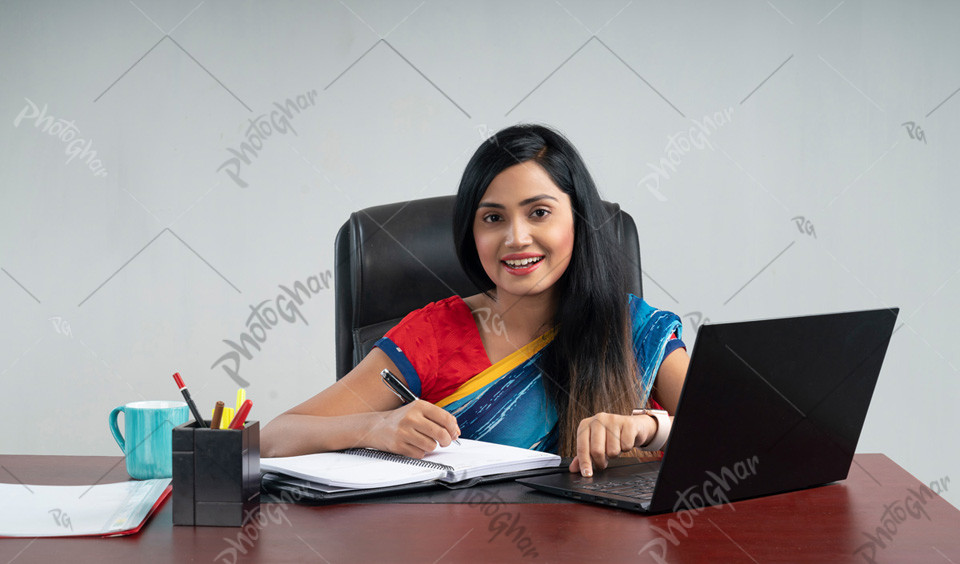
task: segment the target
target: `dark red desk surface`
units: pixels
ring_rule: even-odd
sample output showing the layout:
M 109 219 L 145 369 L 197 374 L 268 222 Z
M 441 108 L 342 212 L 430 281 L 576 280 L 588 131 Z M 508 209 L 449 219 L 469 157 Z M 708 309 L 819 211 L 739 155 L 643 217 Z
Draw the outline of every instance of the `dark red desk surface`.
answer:
M 882 454 L 858 454 L 848 479 L 837 484 L 695 511 L 649 516 L 593 505 L 544 503 L 485 505 L 462 503 L 363 503 L 313 507 L 287 504 L 263 504 L 261 524 L 241 528 L 173 527 L 169 499 L 139 535 L 109 539 L 0 539 L 0 564 L 11 562 L 430 562 L 659 562 L 868 562 L 863 553 L 854 552 L 869 539 L 864 535 L 883 525 L 885 508 L 899 501 L 899 508 L 923 484 Z M 936 496 L 922 506 L 929 517 L 900 519 L 890 541 L 872 555 L 877 562 L 927 562 L 960 564 L 960 511 Z M 77 485 L 128 480 L 121 458 L 0 455 L 0 482 Z M 655 528 L 667 530 L 672 520 L 677 543 L 666 540 Z M 512 524 L 517 528 L 510 538 L 501 528 Z

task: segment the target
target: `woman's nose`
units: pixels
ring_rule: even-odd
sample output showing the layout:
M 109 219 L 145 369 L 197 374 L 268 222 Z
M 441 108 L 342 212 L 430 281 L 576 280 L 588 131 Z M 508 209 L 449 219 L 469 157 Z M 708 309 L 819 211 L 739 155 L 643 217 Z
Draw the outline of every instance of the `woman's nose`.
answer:
M 524 221 L 515 221 L 510 225 L 507 236 L 506 246 L 513 248 L 526 246 L 532 243 L 532 240 L 529 228 Z

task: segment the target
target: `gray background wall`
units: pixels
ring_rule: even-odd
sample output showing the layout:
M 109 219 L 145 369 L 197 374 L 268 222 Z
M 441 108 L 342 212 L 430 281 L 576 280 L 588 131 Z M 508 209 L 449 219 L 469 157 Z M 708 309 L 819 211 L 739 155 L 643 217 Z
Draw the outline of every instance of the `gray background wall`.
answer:
M 205 410 L 217 399 L 232 399 L 237 383 L 218 361 L 247 330 L 252 305 L 276 298 L 297 281 L 314 287 L 292 323 L 276 317 L 258 350 L 238 364 L 257 418 L 266 421 L 333 382 L 333 291 L 324 286 L 337 230 L 351 211 L 375 204 L 452 193 L 469 155 L 488 134 L 522 120 L 553 124 L 581 149 L 606 199 L 617 201 L 639 221 L 647 301 L 682 315 L 690 344 L 700 323 L 892 306 L 903 308 L 858 450 L 885 453 L 925 483 L 956 473 L 960 464 L 954 436 L 959 428 L 956 313 L 960 297 L 957 210 L 960 55 L 956 37 L 960 5 L 948 2 L 586 2 L 252 2 L 138 1 L 6 2 L 0 5 L 0 159 L 0 380 L 0 418 L 18 431 L 0 434 L 0 453 L 118 454 L 104 421 L 111 407 L 137 399 L 179 398 L 169 374 L 180 370 Z M 260 149 L 247 163 L 230 164 L 231 150 L 250 140 Z M 270 122 L 276 106 L 301 97 L 287 124 Z M 263 138 L 248 140 L 252 119 Z M 944 495 L 957 506 L 960 496 L 952 489 Z

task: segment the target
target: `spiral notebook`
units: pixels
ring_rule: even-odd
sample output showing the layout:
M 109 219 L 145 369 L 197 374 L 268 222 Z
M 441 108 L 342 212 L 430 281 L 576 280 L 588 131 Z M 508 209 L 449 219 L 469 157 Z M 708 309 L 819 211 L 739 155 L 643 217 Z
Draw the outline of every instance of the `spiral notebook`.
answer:
M 260 463 L 261 471 L 286 475 L 338 489 L 359 490 L 431 482 L 452 484 L 486 476 L 559 466 L 562 458 L 553 454 L 479 441 L 460 439 L 460 445 L 454 443 L 446 447 L 440 447 L 418 459 L 367 448 L 354 448 L 341 451 L 289 457 L 263 458 Z

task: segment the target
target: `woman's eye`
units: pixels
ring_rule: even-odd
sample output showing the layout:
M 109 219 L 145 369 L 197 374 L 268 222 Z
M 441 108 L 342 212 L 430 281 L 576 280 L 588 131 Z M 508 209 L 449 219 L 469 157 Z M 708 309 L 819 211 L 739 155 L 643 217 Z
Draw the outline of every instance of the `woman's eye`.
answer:
M 497 214 L 488 214 L 484 216 L 483 215 L 482 221 L 489 223 L 495 222 L 500 220 L 500 216 Z
M 547 209 L 540 208 L 533 211 L 532 215 L 538 218 L 543 218 L 547 217 L 550 213 Z

